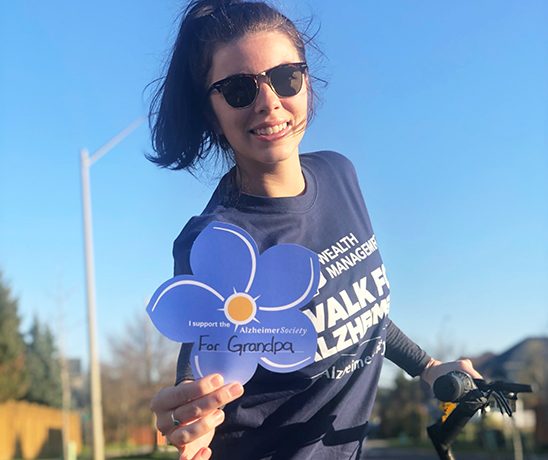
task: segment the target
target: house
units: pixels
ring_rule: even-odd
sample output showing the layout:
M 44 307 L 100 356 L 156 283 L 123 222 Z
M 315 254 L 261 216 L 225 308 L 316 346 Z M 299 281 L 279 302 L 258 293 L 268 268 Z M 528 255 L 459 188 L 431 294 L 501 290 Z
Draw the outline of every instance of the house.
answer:
M 529 384 L 533 387 L 533 393 L 519 398 L 524 402 L 524 411 L 534 411 L 536 420 L 535 433 L 535 438 L 537 445 L 548 446 L 548 337 L 539 337 L 537 338 L 528 338 L 501 354 L 497 355 L 489 353 L 471 360 L 476 368 L 488 381 L 497 380 L 503 380 Z

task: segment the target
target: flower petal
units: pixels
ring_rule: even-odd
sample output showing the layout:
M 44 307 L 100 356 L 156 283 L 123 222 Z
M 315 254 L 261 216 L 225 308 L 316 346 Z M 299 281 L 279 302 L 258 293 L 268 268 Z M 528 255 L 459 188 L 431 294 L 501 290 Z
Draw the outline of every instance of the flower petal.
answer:
M 251 379 L 257 367 L 257 355 L 245 354 L 239 355 L 238 353 L 224 352 L 198 352 L 198 346 L 195 344 L 192 350 L 191 357 L 191 364 L 195 378 L 200 378 L 213 373 L 219 373 L 223 376 L 225 384 L 232 382 L 237 382 L 243 385 Z
M 262 353 L 259 364 L 266 369 L 279 373 L 285 373 L 295 371 L 313 363 L 317 347 L 317 334 L 312 323 L 309 318 L 298 309 L 293 309 L 280 312 L 265 313 L 261 317 L 262 323 L 267 324 L 271 328 L 280 330 L 276 336 L 278 344 L 276 348 L 277 353 Z
M 213 287 L 226 297 L 234 293 L 234 289 L 239 292 L 248 292 L 249 288 L 253 282 L 257 268 L 258 249 L 254 241 L 248 233 L 236 226 L 219 222 L 212 222 L 204 229 L 196 239 L 191 249 L 190 262 L 193 273 L 198 278 Z
M 320 273 L 318 255 L 302 246 L 291 244 L 282 244 L 270 248 L 261 255 L 258 262 L 257 274 L 250 293 L 253 297 L 260 296 L 257 300 L 258 310 L 279 311 L 295 307 L 299 308 L 309 302 L 317 291 Z
M 213 323 L 226 320 L 224 313 L 218 310 L 222 308 L 224 298 L 215 290 L 206 284 L 196 280 L 193 276 L 183 275 L 172 278 L 161 285 L 153 295 L 147 307 L 147 311 L 154 324 L 161 333 L 172 340 L 180 342 L 193 342 L 197 340 L 200 334 L 204 334 L 207 329 L 215 327 Z

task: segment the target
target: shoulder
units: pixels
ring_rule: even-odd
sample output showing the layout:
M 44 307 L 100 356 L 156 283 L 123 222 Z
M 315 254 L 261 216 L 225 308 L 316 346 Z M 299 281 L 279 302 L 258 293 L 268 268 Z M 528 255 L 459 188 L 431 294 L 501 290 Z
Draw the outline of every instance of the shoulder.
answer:
M 340 186 L 357 185 L 358 183 L 357 173 L 353 164 L 347 157 L 339 153 L 332 151 L 319 151 L 317 152 L 301 154 L 301 162 L 304 168 L 309 169 L 314 176 L 320 181 L 325 181 L 332 182 L 332 185 L 339 184 Z
M 315 169 L 322 170 L 327 168 L 331 173 L 338 172 L 345 174 L 350 173 L 355 174 L 355 168 L 351 161 L 345 156 L 339 153 L 332 151 L 319 151 L 315 152 L 301 154 L 301 161 L 304 166 L 309 168 L 314 171 Z

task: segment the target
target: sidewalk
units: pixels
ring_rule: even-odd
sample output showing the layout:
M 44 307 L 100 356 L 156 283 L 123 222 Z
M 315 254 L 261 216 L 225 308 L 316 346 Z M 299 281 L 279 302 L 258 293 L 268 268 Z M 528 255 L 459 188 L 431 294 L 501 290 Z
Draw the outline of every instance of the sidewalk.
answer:
M 368 460 L 380 459 L 389 460 L 409 459 L 418 460 L 439 460 L 434 448 L 430 449 L 399 448 L 389 447 L 387 442 L 383 440 L 368 440 L 365 444 L 361 459 Z M 488 452 L 477 451 L 479 452 L 458 452 L 454 453 L 456 460 L 493 460 L 495 457 Z M 523 460 L 548 460 L 548 455 L 524 454 Z M 498 460 L 514 460 L 514 455 L 506 455 L 500 454 L 495 458 Z

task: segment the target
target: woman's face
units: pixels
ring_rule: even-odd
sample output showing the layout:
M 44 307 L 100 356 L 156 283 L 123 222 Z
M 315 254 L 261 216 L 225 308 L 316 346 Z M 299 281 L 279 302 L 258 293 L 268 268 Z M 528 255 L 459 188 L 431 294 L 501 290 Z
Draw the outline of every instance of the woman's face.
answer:
M 298 146 L 304 134 L 308 106 L 306 77 L 299 93 L 291 97 L 280 98 L 268 84 L 266 77 L 259 76 L 259 94 L 252 105 L 243 109 L 233 108 L 225 101 L 223 95 L 217 91 L 212 92 L 210 98 L 217 123 L 217 133 L 225 135 L 234 152 L 236 163 L 245 174 L 254 175 L 272 171 L 272 167 L 285 163 L 298 165 L 298 153 Z M 286 35 L 280 32 L 258 32 L 244 37 L 220 48 L 214 53 L 208 85 L 236 74 L 257 74 L 282 64 L 302 61 L 295 47 Z

